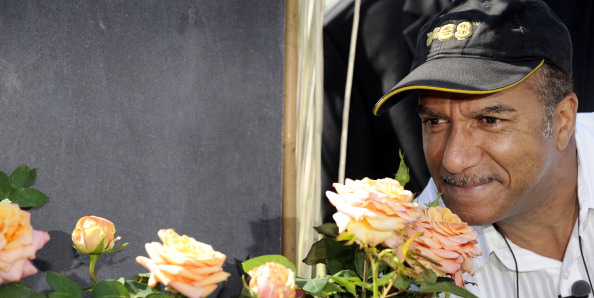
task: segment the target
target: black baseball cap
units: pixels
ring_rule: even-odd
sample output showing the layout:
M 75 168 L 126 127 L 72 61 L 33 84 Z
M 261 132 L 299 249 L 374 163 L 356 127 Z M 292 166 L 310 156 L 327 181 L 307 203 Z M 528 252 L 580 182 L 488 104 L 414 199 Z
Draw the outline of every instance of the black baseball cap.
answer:
M 422 27 L 417 39 L 416 54 L 409 74 L 404 78 L 376 103 L 373 113 L 379 116 L 413 91 L 421 89 L 470 94 L 485 94 L 494 93 L 512 87 L 526 78 L 546 62 L 559 68 L 568 74 L 572 75 L 572 46 L 569 32 L 557 15 L 541 0 L 466 0 L 454 1 Z

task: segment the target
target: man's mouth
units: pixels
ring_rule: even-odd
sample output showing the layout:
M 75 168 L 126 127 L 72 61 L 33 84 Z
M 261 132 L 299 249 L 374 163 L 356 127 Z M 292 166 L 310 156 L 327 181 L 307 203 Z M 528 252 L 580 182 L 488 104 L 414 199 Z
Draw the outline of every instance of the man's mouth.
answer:
M 479 176 L 468 176 L 460 174 L 445 174 L 439 177 L 444 184 L 452 186 L 458 188 L 463 188 L 468 189 L 482 186 L 491 182 L 499 180 L 498 179 L 497 175 Z

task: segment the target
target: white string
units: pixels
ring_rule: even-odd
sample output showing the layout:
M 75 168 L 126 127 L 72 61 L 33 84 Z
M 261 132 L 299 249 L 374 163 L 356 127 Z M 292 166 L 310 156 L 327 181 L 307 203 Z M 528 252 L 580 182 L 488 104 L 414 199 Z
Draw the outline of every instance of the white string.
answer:
M 345 179 L 346 155 L 349 117 L 351 94 L 354 64 L 359 23 L 361 0 L 355 0 L 353 21 L 349 54 L 344 100 L 342 125 L 340 149 L 339 169 L 338 182 L 343 184 Z

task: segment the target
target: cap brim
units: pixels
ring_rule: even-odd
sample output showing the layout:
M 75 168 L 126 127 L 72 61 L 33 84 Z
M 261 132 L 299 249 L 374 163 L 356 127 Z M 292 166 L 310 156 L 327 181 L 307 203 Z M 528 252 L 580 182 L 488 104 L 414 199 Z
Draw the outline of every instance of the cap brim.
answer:
M 425 62 L 416 68 L 385 95 L 376 103 L 373 112 L 376 116 L 382 114 L 405 97 L 412 91 L 420 89 L 469 94 L 486 94 L 498 92 L 516 85 L 526 78 L 543 64 L 545 60 L 531 60 L 508 63 L 490 60 L 469 58 L 450 58 L 436 59 Z

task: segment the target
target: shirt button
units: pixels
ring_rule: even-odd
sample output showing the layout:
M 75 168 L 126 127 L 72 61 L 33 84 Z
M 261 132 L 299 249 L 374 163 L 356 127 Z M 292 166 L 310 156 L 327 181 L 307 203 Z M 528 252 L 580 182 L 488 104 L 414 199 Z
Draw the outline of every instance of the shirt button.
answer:
M 565 272 L 564 274 L 564 278 L 565 280 L 569 279 L 570 275 L 570 272 Z

